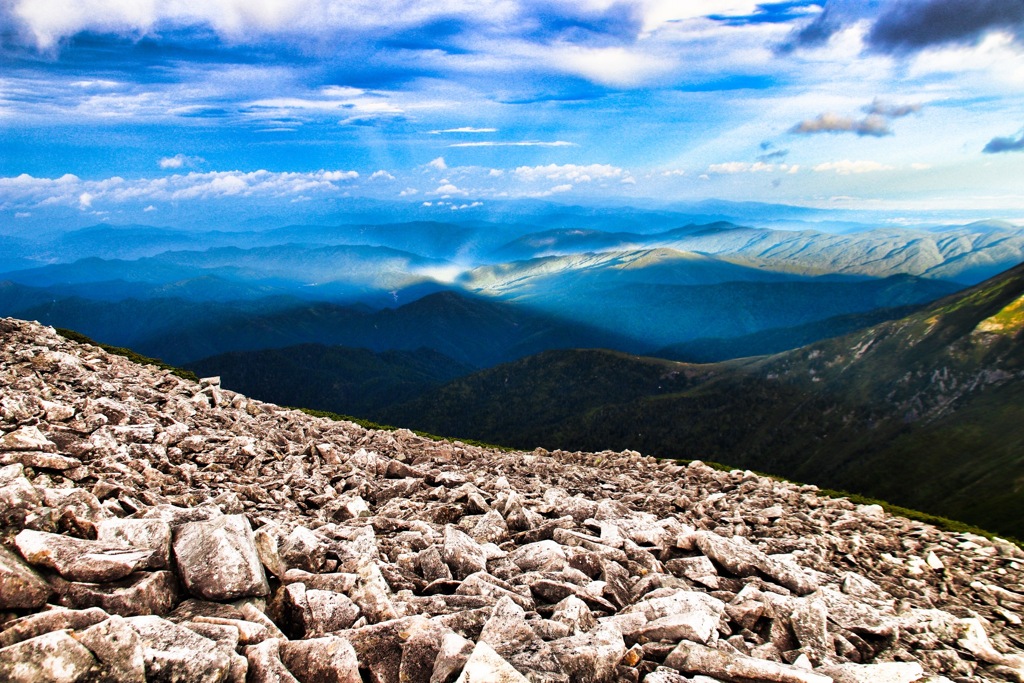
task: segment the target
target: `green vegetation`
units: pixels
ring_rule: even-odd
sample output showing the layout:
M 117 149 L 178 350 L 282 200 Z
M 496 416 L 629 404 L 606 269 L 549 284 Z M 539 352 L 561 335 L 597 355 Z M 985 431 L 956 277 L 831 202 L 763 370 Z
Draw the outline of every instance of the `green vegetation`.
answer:
M 601 351 L 552 351 L 456 380 L 440 390 L 384 412 L 385 420 L 443 434 L 456 433 L 527 449 L 540 446 L 570 450 L 632 449 L 664 458 L 720 461 L 884 500 L 942 518 L 957 519 L 1006 535 L 1024 537 L 1024 387 L 1024 344 L 1020 334 L 977 333 L 978 322 L 998 314 L 1024 294 L 1024 265 L 958 295 L 950 296 L 909 316 L 781 354 L 706 365 L 688 365 Z
M 111 354 L 121 356 L 139 364 L 155 366 L 161 369 L 169 371 L 180 378 L 195 382 L 199 381 L 198 376 L 192 371 L 172 366 L 158 359 L 150 358 L 126 348 L 113 346 L 97 342 L 86 336 L 73 330 L 61 328 L 55 328 L 57 334 L 71 341 L 96 346 Z

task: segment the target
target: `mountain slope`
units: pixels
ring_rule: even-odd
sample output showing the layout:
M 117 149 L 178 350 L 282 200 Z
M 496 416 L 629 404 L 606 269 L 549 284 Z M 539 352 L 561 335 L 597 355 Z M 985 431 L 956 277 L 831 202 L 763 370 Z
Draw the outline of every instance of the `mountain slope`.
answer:
M 591 351 L 554 352 L 466 377 L 387 414 L 388 420 L 434 431 L 528 447 L 595 448 L 631 448 L 665 457 L 706 458 L 881 497 L 906 505 L 962 519 L 1009 534 L 1024 536 L 1024 365 L 1024 266 L 1019 266 L 980 285 L 937 302 L 907 317 L 778 355 L 706 365 L 691 365 Z
M 435 351 L 423 348 L 412 351 L 385 351 L 377 353 L 366 349 L 306 344 L 282 348 L 222 354 L 187 364 L 187 368 L 202 376 L 220 376 L 224 387 L 250 396 L 279 404 L 324 410 L 373 419 L 382 409 L 396 402 L 407 400 L 473 371 L 473 367 L 457 362 Z

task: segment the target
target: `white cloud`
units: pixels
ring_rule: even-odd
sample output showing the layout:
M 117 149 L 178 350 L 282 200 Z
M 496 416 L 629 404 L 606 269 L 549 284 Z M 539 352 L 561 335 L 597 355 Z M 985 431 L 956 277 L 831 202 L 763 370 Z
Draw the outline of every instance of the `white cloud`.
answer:
M 412 196 L 418 194 L 418 189 L 410 187 L 403 190 L 399 193 L 400 197 Z
M 621 168 L 605 164 L 598 164 L 582 165 L 568 164 L 562 165 L 550 164 L 543 166 L 525 166 L 517 167 L 514 171 L 516 178 L 521 181 L 532 182 L 544 179 L 549 180 L 566 180 L 574 182 L 589 182 L 593 180 L 614 179 L 622 178 L 626 172 Z
M 287 0 L 254 2 L 250 0 L 206 0 L 200 3 L 169 0 L 164 2 L 125 0 L 14 0 L 14 13 L 25 22 L 40 48 L 50 48 L 63 38 L 84 30 L 114 33 L 136 37 L 154 32 L 162 25 L 192 26 L 205 23 L 222 36 L 238 42 L 255 42 L 266 35 L 320 36 L 371 30 L 396 30 L 404 27 L 422 25 L 441 18 L 463 17 L 477 20 L 486 19 L 498 26 L 515 18 L 519 4 L 505 0 L 472 0 L 468 2 L 409 2 L 405 0 Z
M 427 166 L 442 171 L 447 170 L 448 166 L 443 157 L 438 157 L 428 163 Z
M 286 96 L 258 99 L 244 103 L 243 110 L 246 116 L 253 119 L 275 121 L 283 119 L 303 118 L 307 119 L 342 114 L 347 115 L 337 123 L 344 125 L 353 123 L 392 118 L 405 113 L 405 109 L 392 101 L 393 94 L 377 91 L 371 92 L 356 88 L 336 86 L 328 86 L 317 90 L 308 92 L 300 96 Z
M 456 133 L 475 134 L 499 132 L 497 128 L 490 128 L 486 127 L 482 128 L 468 127 L 457 127 L 459 128 L 454 128 L 428 131 L 429 133 L 435 135 L 439 134 Z
M 707 173 L 716 174 L 731 174 L 746 173 L 769 172 L 775 171 L 777 167 L 773 164 L 762 162 L 756 162 L 752 163 L 735 161 L 709 165 L 707 169 Z M 781 168 L 784 170 L 790 168 L 784 164 Z
M 0 207 L 26 208 L 36 206 L 61 205 L 89 209 L 103 203 L 119 204 L 137 202 L 151 205 L 155 202 L 244 196 L 249 197 L 291 197 L 313 193 L 332 193 L 339 190 L 337 183 L 347 183 L 360 177 L 357 171 L 323 170 L 311 172 L 275 172 L 260 170 L 251 172 L 232 171 L 177 174 L 156 178 L 143 178 L 128 180 L 116 176 L 100 180 L 84 180 L 69 173 L 59 178 L 38 178 L 25 174 L 15 177 L 0 177 Z
M 193 167 L 205 162 L 204 158 L 197 156 L 189 156 L 179 153 L 173 156 L 161 158 L 158 163 L 159 167 L 163 169 L 179 169 L 185 167 Z
M 478 147 L 563 147 L 578 146 L 574 143 L 560 140 L 555 141 L 487 141 L 456 143 L 447 146 L 451 148 Z
M 875 161 L 863 160 L 854 161 L 852 160 L 840 160 L 842 161 L 826 162 L 813 167 L 814 172 L 828 172 L 833 171 L 840 175 L 858 174 L 882 171 L 893 170 L 893 167 Z
M 500 169 L 493 168 L 489 170 L 487 176 L 493 178 L 500 177 L 504 175 L 504 170 Z
M 389 180 L 395 180 L 395 176 L 385 170 L 381 169 L 381 170 L 376 171 L 370 175 L 370 180 L 380 179 Z
M 575 186 L 567 183 L 554 186 L 546 190 L 542 191 L 527 193 L 526 197 L 539 198 L 548 197 L 557 194 L 561 194 L 569 192 L 573 190 Z
M 457 195 L 464 196 L 468 194 L 468 192 L 449 182 L 442 181 L 441 185 L 430 194 L 440 195 L 443 198 Z
M 652 81 L 668 74 L 677 68 L 677 61 L 671 57 L 640 49 L 617 47 L 590 48 L 577 45 L 562 45 L 549 50 L 549 65 L 555 69 L 581 76 L 593 82 L 614 87 L 635 87 Z
M 144 212 L 152 212 L 157 211 L 156 207 L 154 205 L 150 204 L 143 209 Z

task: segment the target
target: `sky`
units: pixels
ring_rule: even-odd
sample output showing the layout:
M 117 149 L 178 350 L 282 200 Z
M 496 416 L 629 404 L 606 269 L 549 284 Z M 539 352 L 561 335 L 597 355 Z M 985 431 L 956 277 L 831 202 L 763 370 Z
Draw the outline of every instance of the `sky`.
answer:
M 0 0 L 0 228 L 44 218 L 156 224 L 238 202 L 277 206 L 281 212 L 305 203 L 342 206 L 349 197 L 394 200 L 446 211 L 523 197 L 563 202 L 691 202 L 710 198 L 886 212 L 967 211 L 1024 222 L 1024 2 L 1020 0 L 826 0 L 764 3 L 728 0 Z

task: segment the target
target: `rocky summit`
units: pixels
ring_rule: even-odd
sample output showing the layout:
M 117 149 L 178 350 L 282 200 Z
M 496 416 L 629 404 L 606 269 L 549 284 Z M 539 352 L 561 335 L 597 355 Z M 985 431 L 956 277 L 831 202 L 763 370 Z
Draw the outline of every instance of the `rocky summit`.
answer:
M 634 453 L 505 452 L 313 417 L 224 390 L 215 377 L 196 383 L 65 338 L 38 324 L 6 319 L 0 327 L 0 681 L 333 682 L 679 682 L 870 683 L 1024 681 L 1024 552 L 1006 541 L 946 532 L 801 486 L 743 472 L 657 460 Z

